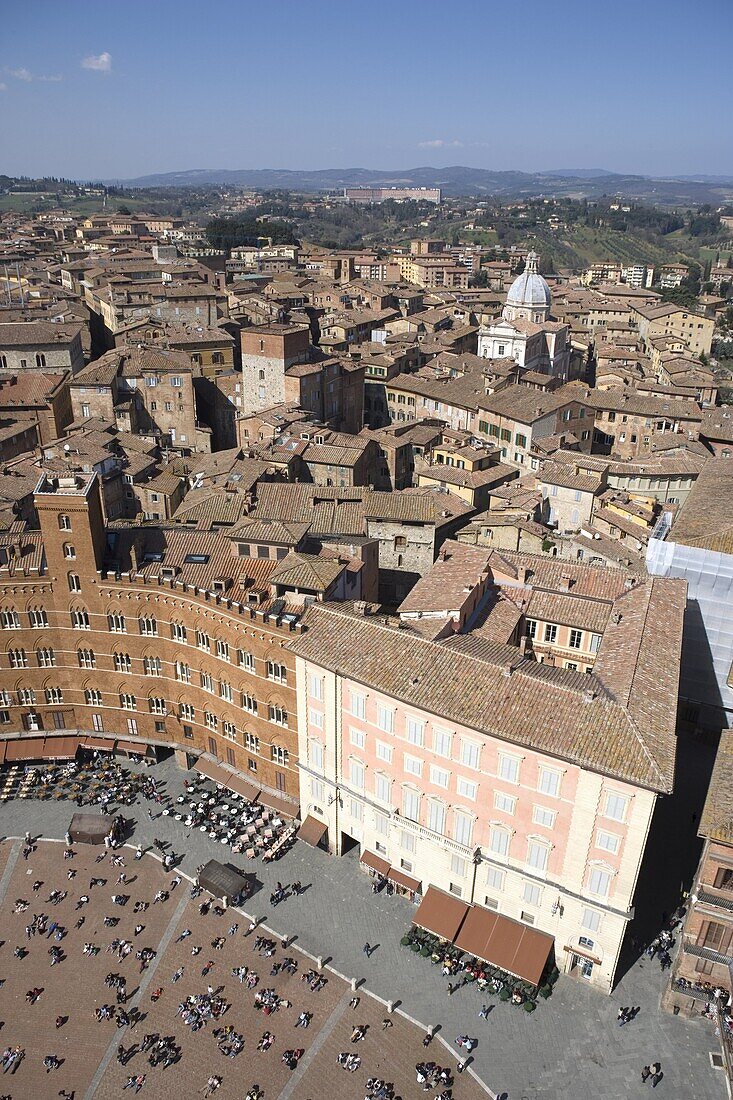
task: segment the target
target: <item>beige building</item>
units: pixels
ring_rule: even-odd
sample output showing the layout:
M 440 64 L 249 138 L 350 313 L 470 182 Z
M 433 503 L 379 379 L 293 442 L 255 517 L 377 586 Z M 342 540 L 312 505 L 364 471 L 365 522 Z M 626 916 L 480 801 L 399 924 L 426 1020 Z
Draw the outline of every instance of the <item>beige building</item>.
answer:
M 680 642 L 685 601 L 684 581 L 629 583 L 623 572 L 467 547 L 463 556 L 447 544 L 432 587 L 424 577 L 418 608 L 413 590 L 399 630 L 380 617 L 315 606 L 306 614 L 307 632 L 291 646 L 296 658 L 302 819 L 314 818 L 334 854 L 358 845 L 363 861 L 380 860 L 388 876 L 416 895 L 433 885 L 466 902 L 479 904 L 553 936 L 558 967 L 609 992 L 613 986 L 622 942 L 633 918 L 639 871 L 657 798 L 673 789 Z M 511 642 L 518 634 L 528 639 L 528 652 Z M 531 657 L 535 637 L 544 665 Z

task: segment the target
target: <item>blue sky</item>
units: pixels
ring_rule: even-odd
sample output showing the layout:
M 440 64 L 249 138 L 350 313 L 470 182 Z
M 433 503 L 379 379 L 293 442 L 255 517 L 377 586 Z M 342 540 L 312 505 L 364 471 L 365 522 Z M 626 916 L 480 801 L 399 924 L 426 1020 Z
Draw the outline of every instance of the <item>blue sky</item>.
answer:
M 76 0 L 0 0 L 0 172 L 102 179 L 193 168 L 406 167 L 461 164 L 484 168 L 533 170 L 585 167 L 652 174 L 733 174 L 733 132 L 725 92 L 733 43 L 731 0 L 367 0 L 242 0 L 238 3 L 158 0 L 90 3 Z

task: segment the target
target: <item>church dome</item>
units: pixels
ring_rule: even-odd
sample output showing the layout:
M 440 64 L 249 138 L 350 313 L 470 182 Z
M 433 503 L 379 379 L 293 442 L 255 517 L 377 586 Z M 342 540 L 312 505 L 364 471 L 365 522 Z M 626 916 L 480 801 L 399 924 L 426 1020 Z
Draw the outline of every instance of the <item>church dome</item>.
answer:
M 551 292 L 548 284 L 538 271 L 538 255 L 533 251 L 528 253 L 524 272 L 515 279 L 509 290 L 506 301 L 507 306 L 516 308 L 549 310 L 551 303 Z

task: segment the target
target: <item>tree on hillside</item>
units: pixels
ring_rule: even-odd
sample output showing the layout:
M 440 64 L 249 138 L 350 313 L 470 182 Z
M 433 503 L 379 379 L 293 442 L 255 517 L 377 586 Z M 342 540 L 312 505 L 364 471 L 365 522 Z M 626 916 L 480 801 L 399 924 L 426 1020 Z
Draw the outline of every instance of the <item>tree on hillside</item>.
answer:
M 297 243 L 293 238 L 293 230 L 283 222 L 266 220 L 259 222 L 254 214 L 237 217 L 216 217 L 206 225 L 206 238 L 213 247 L 229 251 L 233 248 L 243 246 L 255 246 L 261 238 L 270 237 L 273 243 Z

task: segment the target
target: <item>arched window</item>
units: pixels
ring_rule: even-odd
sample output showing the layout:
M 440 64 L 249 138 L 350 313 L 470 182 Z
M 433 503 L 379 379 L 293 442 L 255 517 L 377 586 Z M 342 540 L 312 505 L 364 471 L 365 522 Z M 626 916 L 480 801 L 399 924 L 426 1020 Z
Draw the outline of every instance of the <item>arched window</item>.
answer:
M 68 584 L 70 592 L 81 592 L 81 581 L 79 575 L 74 573 L 68 573 Z
M 64 530 L 71 531 L 72 529 L 71 521 L 69 516 L 65 514 L 59 514 L 58 519 L 58 523 L 59 529 Z
M 89 630 L 90 628 L 90 619 L 88 611 L 84 608 L 76 608 L 71 610 L 70 615 L 72 627 L 76 629 Z
M 72 544 L 65 543 L 63 549 L 64 553 L 64 557 L 68 560 L 76 560 L 76 553 L 75 548 Z
M 46 359 L 45 354 L 41 353 L 36 353 L 35 357 L 36 367 L 46 367 Z
M 92 669 L 96 668 L 96 657 L 93 650 L 84 648 L 77 651 L 79 665 L 81 668 Z

